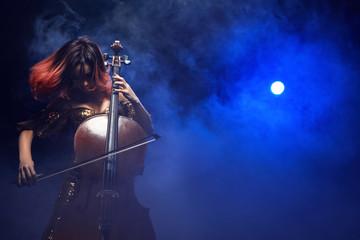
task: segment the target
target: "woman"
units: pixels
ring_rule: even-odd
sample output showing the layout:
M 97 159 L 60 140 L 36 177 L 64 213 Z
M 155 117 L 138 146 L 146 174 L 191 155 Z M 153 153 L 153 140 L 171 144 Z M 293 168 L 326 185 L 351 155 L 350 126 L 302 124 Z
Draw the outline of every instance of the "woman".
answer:
M 19 156 L 20 162 L 18 180 L 19 186 L 35 184 L 36 176 L 31 151 L 31 143 L 35 136 L 42 138 L 60 134 L 67 125 L 71 125 L 74 133 L 79 125 L 87 118 L 102 113 L 107 113 L 110 105 L 109 97 L 111 88 L 110 77 L 105 67 L 103 56 L 98 45 L 87 37 L 81 37 L 75 40 L 69 41 L 48 58 L 38 63 L 32 67 L 29 82 L 35 99 L 44 99 L 49 97 L 53 99 L 48 106 L 32 119 L 18 124 L 18 128 L 21 132 L 19 139 Z M 77 169 L 68 173 L 61 189 L 48 227 L 44 233 L 43 239 L 90 239 L 95 236 L 77 236 L 74 229 L 69 231 L 71 219 L 75 219 L 79 214 L 81 222 L 81 212 L 72 213 L 70 210 L 72 205 L 80 199 L 77 199 L 81 184 L 82 176 L 81 169 Z M 127 82 L 121 77 L 115 74 L 113 78 L 119 87 L 119 110 L 120 114 L 138 122 L 147 134 L 151 134 L 153 130 L 152 123 L 149 115 Z M 131 207 L 132 211 L 143 213 L 141 218 L 131 218 L 133 222 L 139 223 L 138 227 L 132 227 L 128 225 L 121 230 L 121 239 L 156 239 L 148 214 L 148 209 L 142 208 L 139 204 Z M 135 198 L 131 190 L 130 197 Z

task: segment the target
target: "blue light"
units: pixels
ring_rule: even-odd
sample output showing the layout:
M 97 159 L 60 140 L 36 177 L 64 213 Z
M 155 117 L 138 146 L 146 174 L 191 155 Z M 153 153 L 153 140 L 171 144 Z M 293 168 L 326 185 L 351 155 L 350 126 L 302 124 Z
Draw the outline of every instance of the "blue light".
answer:
M 276 82 L 272 83 L 271 88 L 272 93 L 276 95 L 278 95 L 282 94 L 285 88 L 283 83 L 279 81 L 274 81 Z

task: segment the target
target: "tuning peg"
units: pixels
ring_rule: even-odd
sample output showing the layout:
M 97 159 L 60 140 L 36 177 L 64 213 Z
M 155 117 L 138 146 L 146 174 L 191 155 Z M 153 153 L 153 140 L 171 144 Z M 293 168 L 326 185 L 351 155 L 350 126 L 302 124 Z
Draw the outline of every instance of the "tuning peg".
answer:
M 123 63 L 126 65 L 128 65 L 132 62 L 127 58 L 130 58 L 126 55 L 123 55 L 121 58 Z

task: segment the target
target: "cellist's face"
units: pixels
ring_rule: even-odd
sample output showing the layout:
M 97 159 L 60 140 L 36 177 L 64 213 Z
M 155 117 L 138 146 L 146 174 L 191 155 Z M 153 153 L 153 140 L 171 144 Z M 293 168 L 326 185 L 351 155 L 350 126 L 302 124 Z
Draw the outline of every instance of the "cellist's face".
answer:
M 92 74 L 90 66 L 87 64 L 83 65 L 83 69 L 81 69 L 81 65 L 80 64 L 76 66 L 74 73 L 74 86 L 84 92 L 88 92 L 88 89 L 90 89 L 94 86 L 92 86 L 92 82 L 91 80 Z

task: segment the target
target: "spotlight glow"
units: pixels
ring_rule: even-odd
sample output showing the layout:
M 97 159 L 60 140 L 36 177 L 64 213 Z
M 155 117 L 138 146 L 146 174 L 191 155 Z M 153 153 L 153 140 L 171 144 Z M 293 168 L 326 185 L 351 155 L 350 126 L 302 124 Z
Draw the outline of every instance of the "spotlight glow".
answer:
M 271 88 L 272 93 L 276 95 L 278 95 L 282 94 L 285 88 L 283 83 L 279 81 L 274 81 L 276 82 L 272 83 Z

